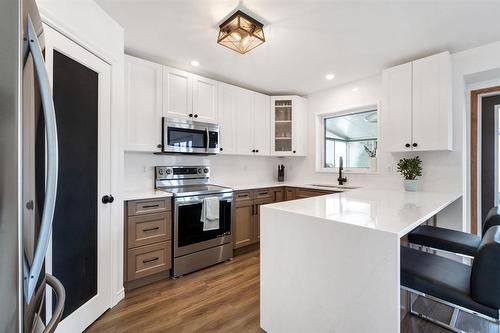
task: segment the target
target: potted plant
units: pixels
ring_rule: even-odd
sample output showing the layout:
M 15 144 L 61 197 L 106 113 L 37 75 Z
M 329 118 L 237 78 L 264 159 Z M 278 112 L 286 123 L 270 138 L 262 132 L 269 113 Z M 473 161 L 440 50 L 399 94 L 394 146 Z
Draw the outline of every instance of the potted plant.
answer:
M 404 179 L 404 186 L 406 191 L 416 191 L 418 183 L 417 177 L 422 176 L 422 169 L 421 164 L 422 162 L 418 156 L 411 158 L 404 158 L 400 159 L 397 165 L 397 171 L 403 175 Z
M 376 157 L 377 151 L 377 141 L 374 142 L 374 143 L 369 146 L 365 144 L 364 147 L 364 149 L 367 154 L 369 158 L 370 168 L 371 171 L 376 171 L 377 167 L 377 161 Z

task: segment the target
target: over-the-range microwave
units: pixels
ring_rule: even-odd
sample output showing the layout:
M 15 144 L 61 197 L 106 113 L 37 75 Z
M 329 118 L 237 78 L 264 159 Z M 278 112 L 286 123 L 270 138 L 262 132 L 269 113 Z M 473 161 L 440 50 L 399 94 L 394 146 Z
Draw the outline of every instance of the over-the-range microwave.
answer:
M 179 119 L 177 119 L 162 117 L 162 153 L 206 154 L 215 154 L 219 153 L 219 126 L 215 124 Z

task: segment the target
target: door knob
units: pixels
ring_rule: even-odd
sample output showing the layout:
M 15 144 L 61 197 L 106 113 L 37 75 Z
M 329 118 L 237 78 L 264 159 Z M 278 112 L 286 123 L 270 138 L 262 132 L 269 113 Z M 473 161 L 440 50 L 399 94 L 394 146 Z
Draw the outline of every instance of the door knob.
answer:
M 406 144 L 405 145 L 406 148 L 410 148 L 410 144 L 408 143 Z
M 111 195 L 104 195 L 102 198 L 102 203 L 105 204 L 112 203 L 114 201 L 114 197 Z
M 194 114 L 194 118 L 198 118 L 198 115 L 196 114 Z
M 417 147 L 419 145 L 417 143 L 413 143 L 413 147 Z
M 190 112 L 189 117 L 193 117 L 193 114 L 191 113 Z

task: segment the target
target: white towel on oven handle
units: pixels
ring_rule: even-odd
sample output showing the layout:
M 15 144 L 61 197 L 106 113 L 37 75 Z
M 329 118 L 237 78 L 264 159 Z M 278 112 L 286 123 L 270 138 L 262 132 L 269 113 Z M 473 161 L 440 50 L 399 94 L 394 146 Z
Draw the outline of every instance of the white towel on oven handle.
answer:
M 203 224 L 203 231 L 206 231 L 219 229 L 219 210 L 220 202 L 218 197 L 208 197 L 203 199 L 202 204 L 201 216 L 200 220 Z

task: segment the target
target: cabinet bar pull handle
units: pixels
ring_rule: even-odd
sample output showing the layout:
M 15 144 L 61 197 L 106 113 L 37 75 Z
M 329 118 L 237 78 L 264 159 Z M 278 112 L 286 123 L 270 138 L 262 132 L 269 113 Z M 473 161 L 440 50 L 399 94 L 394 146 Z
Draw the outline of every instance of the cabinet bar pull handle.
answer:
M 153 227 L 155 228 L 151 228 L 143 229 L 143 233 L 144 232 L 154 231 L 159 229 L 159 227 Z
M 154 204 L 156 205 L 143 205 L 143 208 L 154 208 L 159 207 L 159 204 Z
M 159 257 L 154 257 L 156 258 L 145 260 L 143 260 L 143 263 L 147 263 L 155 261 L 159 259 Z

